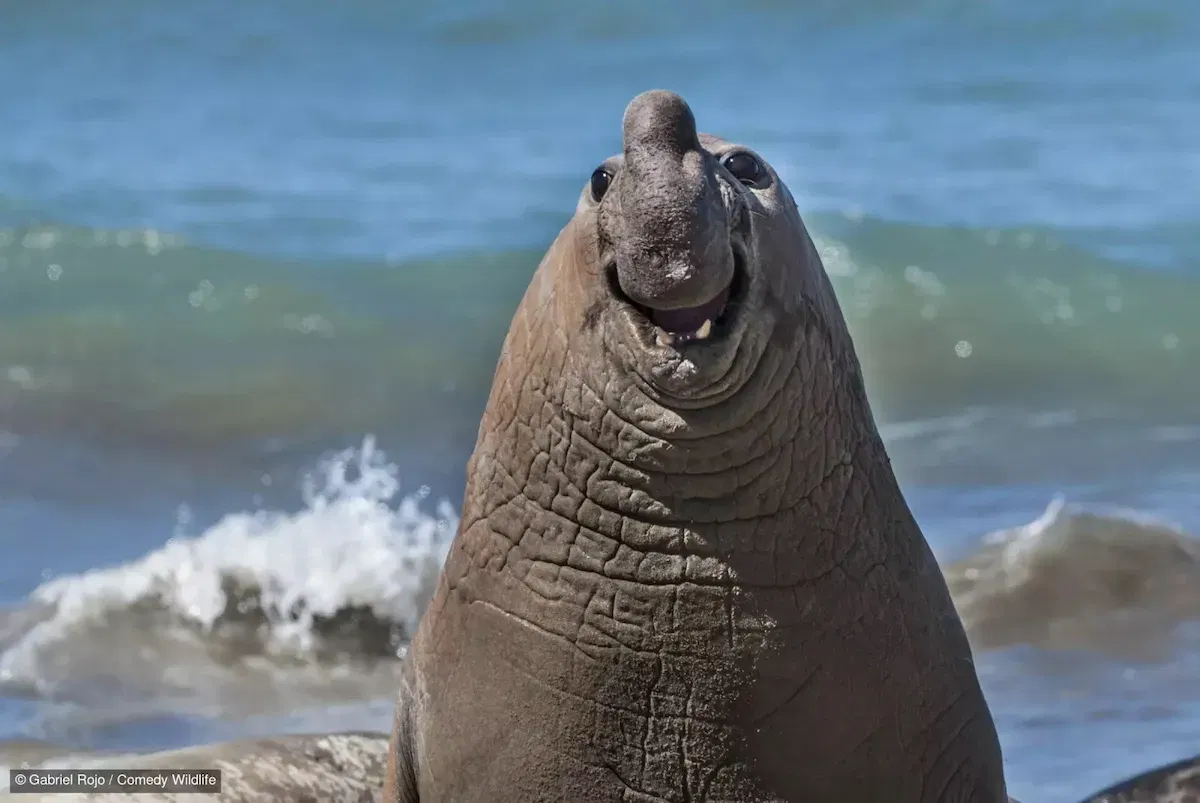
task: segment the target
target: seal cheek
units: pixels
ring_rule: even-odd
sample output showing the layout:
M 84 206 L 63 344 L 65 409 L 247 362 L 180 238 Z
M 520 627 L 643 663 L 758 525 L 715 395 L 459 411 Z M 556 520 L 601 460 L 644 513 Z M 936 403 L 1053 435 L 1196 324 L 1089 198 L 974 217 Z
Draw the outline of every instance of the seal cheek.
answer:
M 607 304 L 602 300 L 598 299 L 589 304 L 584 313 L 583 325 L 584 331 L 596 331 L 598 328 Z

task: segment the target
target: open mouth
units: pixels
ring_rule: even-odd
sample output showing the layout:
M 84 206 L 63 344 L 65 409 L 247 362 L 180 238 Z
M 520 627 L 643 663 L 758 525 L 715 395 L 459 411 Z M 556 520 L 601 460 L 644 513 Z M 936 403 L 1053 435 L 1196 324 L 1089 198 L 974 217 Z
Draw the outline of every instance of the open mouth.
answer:
M 745 267 L 743 254 L 737 246 L 733 247 L 734 269 L 731 282 L 709 301 L 694 307 L 664 310 L 654 309 L 635 302 L 628 298 L 621 289 L 617 277 L 615 267 L 609 272 L 609 281 L 615 296 L 629 304 L 649 324 L 658 346 L 675 347 L 706 341 L 718 336 L 727 329 L 745 283 Z

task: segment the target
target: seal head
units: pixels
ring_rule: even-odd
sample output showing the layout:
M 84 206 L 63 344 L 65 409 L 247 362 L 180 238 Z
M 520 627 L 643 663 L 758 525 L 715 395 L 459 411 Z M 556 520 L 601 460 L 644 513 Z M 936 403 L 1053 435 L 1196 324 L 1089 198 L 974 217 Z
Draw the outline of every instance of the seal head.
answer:
M 592 287 L 591 320 L 603 327 L 608 349 L 644 382 L 643 389 L 662 399 L 687 406 L 723 398 L 736 391 L 752 371 L 769 335 L 771 320 L 757 315 L 763 306 L 766 276 L 755 275 L 754 220 L 768 217 L 775 208 L 792 201 L 767 164 L 753 151 L 698 133 L 693 112 L 678 94 L 656 89 L 637 96 L 626 109 L 623 120 L 623 151 L 595 169 L 580 199 L 577 217 L 595 229 L 596 256 L 604 281 Z

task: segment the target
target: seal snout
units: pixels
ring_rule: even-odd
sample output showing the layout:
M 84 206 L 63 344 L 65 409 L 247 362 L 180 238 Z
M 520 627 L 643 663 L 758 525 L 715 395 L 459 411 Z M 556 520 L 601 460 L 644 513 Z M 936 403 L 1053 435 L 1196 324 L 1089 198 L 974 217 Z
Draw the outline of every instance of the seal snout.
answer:
M 660 150 L 679 156 L 701 149 L 693 113 L 682 97 L 675 93 L 664 90 L 651 90 L 638 95 L 629 104 L 623 117 L 623 134 L 624 146 L 627 153 L 631 150 Z
M 654 90 L 639 94 L 627 107 L 623 121 L 624 168 L 615 188 L 618 199 L 610 234 L 614 246 L 618 289 L 656 328 L 660 345 L 675 345 L 709 338 L 728 306 L 738 270 L 737 259 L 730 239 L 730 219 L 712 155 L 702 148 L 693 113 L 682 97 L 670 91 Z

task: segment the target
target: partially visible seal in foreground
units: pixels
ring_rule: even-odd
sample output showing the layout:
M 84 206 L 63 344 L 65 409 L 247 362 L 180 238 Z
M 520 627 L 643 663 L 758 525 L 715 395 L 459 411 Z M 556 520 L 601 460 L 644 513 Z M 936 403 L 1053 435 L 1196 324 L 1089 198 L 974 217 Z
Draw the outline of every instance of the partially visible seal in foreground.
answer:
M 1200 754 L 1193 757 L 1159 767 L 1123 781 L 1088 797 L 1083 803 L 1200 803 Z
M 1005 803 L 1001 750 L 963 629 L 934 558 L 901 494 L 869 408 L 857 358 L 830 282 L 789 191 L 769 164 L 747 147 L 698 133 L 691 109 L 677 94 L 654 90 L 634 98 L 623 118 L 623 153 L 602 162 L 584 187 L 576 211 L 539 265 L 507 334 L 470 464 L 459 530 L 411 650 L 390 753 L 385 800 L 427 803 L 591 803 L 689 801 L 824 803 Z
M 86 794 L 49 793 L 45 795 L 4 794 L 0 797 L 30 803 L 41 800 L 57 803 L 73 801 L 102 801 L 106 803 L 372 803 L 379 800 L 386 761 L 387 735 L 381 734 L 351 732 L 320 735 L 297 735 L 235 741 L 138 756 L 122 756 L 87 762 L 87 769 L 176 769 L 219 770 L 222 774 L 221 794 L 162 793 L 154 792 Z

